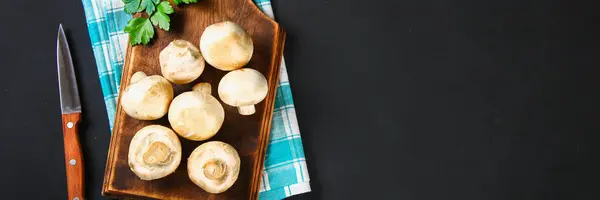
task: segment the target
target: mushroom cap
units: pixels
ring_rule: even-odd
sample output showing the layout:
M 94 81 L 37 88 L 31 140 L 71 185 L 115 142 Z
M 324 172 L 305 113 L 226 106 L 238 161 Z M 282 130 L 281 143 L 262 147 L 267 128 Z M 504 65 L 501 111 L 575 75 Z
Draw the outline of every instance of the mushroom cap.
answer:
M 205 29 L 200 38 L 200 42 L 199 47 L 204 57 L 209 64 L 218 69 L 225 71 L 231 71 L 242 67 L 250 61 L 254 50 L 252 38 L 240 25 L 230 21 L 225 21 L 213 24 L 205 28 Z
M 244 68 L 228 72 L 220 81 L 218 87 L 218 95 L 223 102 L 229 105 L 239 107 L 253 105 L 259 103 L 266 97 L 268 90 L 268 84 L 266 79 L 259 71 L 249 68 Z
M 159 59 L 162 75 L 168 80 L 176 84 L 184 84 L 192 82 L 201 75 L 205 67 L 205 61 L 198 48 L 191 43 L 185 40 L 174 40 L 160 52 Z
M 225 115 L 224 109 L 219 101 L 210 94 L 210 85 L 208 85 L 208 91 L 202 89 L 204 87 L 194 87 L 193 91 L 185 92 L 175 97 L 170 106 L 168 113 L 168 119 L 172 127 L 178 135 L 190 140 L 199 141 L 208 139 L 214 136 L 222 126 Z M 199 86 L 208 83 L 200 83 L 195 86 Z
M 168 111 L 169 105 L 173 98 L 174 92 L 170 83 L 164 78 L 158 75 L 147 76 L 142 72 L 137 72 L 132 77 L 132 82 L 123 92 L 120 105 L 126 113 L 133 118 L 140 120 L 154 120 L 163 117 Z
M 174 172 L 181 162 L 182 150 L 180 142 L 176 134 L 169 128 L 159 125 L 148 125 L 139 130 L 133 137 L 129 147 L 128 162 L 131 170 L 142 180 L 152 180 L 162 178 Z
M 191 154 L 188 158 L 188 176 L 194 183 L 206 191 L 214 194 L 223 192 L 230 188 L 237 180 L 239 173 L 241 160 L 237 152 L 234 147 L 226 143 L 218 141 L 210 141 L 198 146 Z

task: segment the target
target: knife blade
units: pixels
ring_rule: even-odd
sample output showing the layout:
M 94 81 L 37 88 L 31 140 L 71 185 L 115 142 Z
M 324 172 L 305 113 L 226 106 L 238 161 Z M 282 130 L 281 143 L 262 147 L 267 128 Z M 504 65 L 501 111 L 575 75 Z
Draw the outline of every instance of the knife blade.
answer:
M 62 24 L 60 24 L 58 29 L 57 46 L 57 66 L 59 90 L 61 110 L 65 159 L 68 195 L 68 200 L 83 200 L 84 182 L 83 158 L 78 133 L 78 126 L 81 116 L 81 105 L 74 68 L 68 42 Z

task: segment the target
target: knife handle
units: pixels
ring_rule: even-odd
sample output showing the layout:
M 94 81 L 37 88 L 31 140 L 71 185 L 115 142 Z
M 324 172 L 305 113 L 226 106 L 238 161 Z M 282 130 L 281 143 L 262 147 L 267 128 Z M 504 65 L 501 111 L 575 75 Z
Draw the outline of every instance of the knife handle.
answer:
M 68 191 L 68 196 L 69 200 L 84 200 L 83 194 L 84 188 L 84 168 L 82 155 L 81 146 L 78 135 L 78 125 L 80 118 L 81 113 L 73 113 L 69 114 L 62 114 L 62 124 L 63 130 L 64 146 L 66 169 L 66 175 Z

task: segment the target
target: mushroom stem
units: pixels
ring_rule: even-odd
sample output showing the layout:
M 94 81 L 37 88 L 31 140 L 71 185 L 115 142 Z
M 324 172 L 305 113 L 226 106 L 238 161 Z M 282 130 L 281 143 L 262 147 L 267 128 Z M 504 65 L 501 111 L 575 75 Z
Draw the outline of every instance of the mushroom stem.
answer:
M 143 72 L 139 71 L 135 73 L 131 76 L 130 83 L 133 83 L 138 81 L 148 76 Z
M 182 57 L 187 57 L 191 60 L 195 59 L 197 57 L 193 54 L 192 54 L 190 50 L 188 49 L 187 42 L 183 40 L 174 40 L 173 43 L 174 47 L 172 51 L 176 53 L 177 57 L 184 58 Z
M 255 109 L 254 105 L 248 105 L 246 106 L 242 106 L 238 107 L 238 112 L 242 115 L 251 115 L 255 113 Z
M 210 83 L 202 82 L 193 86 L 192 90 L 195 91 L 201 92 L 201 93 L 209 95 L 211 94 L 211 87 Z
M 213 158 L 208 161 L 204 164 L 203 169 L 204 174 L 208 179 L 213 180 L 218 180 L 224 177 L 225 177 L 227 170 L 227 166 L 222 160 Z
M 146 151 L 143 155 L 143 159 L 145 163 L 150 164 L 162 164 L 166 163 L 170 160 L 170 156 L 171 154 L 167 145 L 162 142 L 155 142 L 151 143 Z
M 174 40 L 173 43 L 175 47 L 182 48 L 186 48 L 187 46 L 187 42 L 183 40 Z

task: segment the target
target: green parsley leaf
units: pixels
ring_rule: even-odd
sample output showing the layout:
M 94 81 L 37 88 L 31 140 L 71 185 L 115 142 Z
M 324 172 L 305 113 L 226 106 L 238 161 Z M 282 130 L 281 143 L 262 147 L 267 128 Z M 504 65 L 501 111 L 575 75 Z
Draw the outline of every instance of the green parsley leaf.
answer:
M 155 10 L 155 4 L 157 4 L 161 1 L 159 0 L 141 0 L 141 6 L 139 6 L 143 8 L 147 11 L 146 12 L 148 15 L 149 16 L 153 14 Z
M 128 33 L 129 35 L 129 41 L 132 46 L 138 44 L 147 44 L 154 35 L 154 29 L 152 25 L 152 24 L 148 18 L 137 17 L 133 18 L 132 18 L 124 28 L 124 32 Z
M 175 5 L 178 5 L 182 3 L 188 4 L 193 3 L 197 3 L 197 0 L 174 0 Z
M 159 11 L 164 13 L 167 14 L 172 14 L 174 11 L 173 7 L 171 6 L 169 2 L 165 1 L 161 2 L 158 6 L 158 9 Z
M 170 18 L 167 14 L 171 14 L 175 11 L 174 10 L 168 1 L 162 1 L 157 7 L 157 12 L 156 12 L 152 15 L 150 19 L 152 23 L 152 24 L 157 25 L 162 29 L 166 31 L 169 31 L 170 27 Z
M 170 31 L 170 14 L 175 13 L 173 8 L 168 0 L 121 0 L 125 3 L 124 11 L 129 14 L 133 15 L 140 12 L 145 11 L 150 18 L 140 17 L 133 17 L 124 28 L 124 32 L 129 34 L 130 45 L 147 44 L 153 37 L 155 33 L 154 26 L 158 26 L 161 30 Z M 199 0 L 173 0 L 174 4 L 177 5 L 184 3 L 186 4 L 197 3 Z
M 140 0 L 123 0 L 124 4 L 125 2 L 124 10 L 126 13 L 131 14 L 136 13 L 134 12 L 139 12 L 138 10 L 140 7 Z

